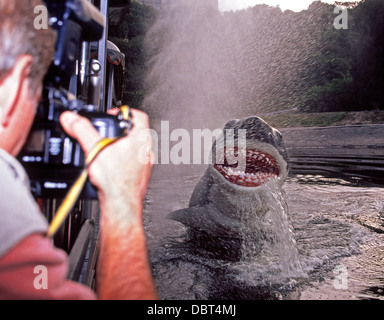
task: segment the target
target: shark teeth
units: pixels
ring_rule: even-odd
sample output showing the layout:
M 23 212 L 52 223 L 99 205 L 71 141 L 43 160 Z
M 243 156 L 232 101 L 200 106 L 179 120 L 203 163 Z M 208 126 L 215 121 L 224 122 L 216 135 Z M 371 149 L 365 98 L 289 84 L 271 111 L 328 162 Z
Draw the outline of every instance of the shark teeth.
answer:
M 218 167 L 214 166 L 229 182 L 244 186 L 248 186 L 253 187 L 259 186 L 269 181 L 270 179 L 279 177 L 276 174 L 272 173 L 262 173 L 262 172 L 254 174 L 255 173 L 236 172 L 236 173 L 232 171 L 232 173 L 229 172 L 228 168 L 224 167 Z
M 224 162 L 224 164 L 215 164 L 214 167 L 226 180 L 234 184 L 247 187 L 257 187 L 265 183 L 274 178 L 278 178 L 280 171 L 275 159 L 270 155 L 257 150 L 248 149 L 240 151 L 236 149 L 232 149 L 232 155 L 234 155 L 237 160 L 236 165 L 228 164 L 227 159 Z M 241 160 L 246 160 L 246 167 L 245 171 L 236 169 Z M 245 155 L 247 159 L 244 159 Z

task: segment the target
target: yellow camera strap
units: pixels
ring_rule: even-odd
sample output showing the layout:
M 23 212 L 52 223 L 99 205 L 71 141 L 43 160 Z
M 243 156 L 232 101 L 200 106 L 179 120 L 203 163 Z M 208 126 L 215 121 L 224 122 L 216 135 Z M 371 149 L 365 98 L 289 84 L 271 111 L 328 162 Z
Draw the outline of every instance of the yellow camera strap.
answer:
M 85 167 L 81 174 L 69 191 L 58 209 L 53 219 L 50 224 L 47 235 L 49 237 L 53 237 L 67 217 L 75 204 L 80 195 L 85 184 L 88 178 L 88 169 L 90 165 L 100 152 L 106 148 L 106 147 L 120 139 L 121 137 L 115 138 L 106 138 L 99 141 L 95 146 L 89 153 L 85 162 Z M 124 121 L 131 121 L 130 108 L 124 105 L 121 109 L 121 113 Z

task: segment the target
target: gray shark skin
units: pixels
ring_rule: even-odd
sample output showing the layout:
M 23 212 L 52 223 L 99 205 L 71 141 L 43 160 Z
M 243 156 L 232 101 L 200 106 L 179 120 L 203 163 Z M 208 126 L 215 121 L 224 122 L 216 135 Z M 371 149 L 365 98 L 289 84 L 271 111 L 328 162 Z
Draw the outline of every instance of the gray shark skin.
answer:
M 281 133 L 272 127 L 259 117 L 249 117 L 244 119 L 229 121 L 225 126 L 222 134 L 216 140 L 212 148 L 212 162 L 208 167 L 204 175 L 196 186 L 190 199 L 189 207 L 170 213 L 168 218 L 182 223 L 195 234 L 204 234 L 214 238 L 240 238 L 244 233 L 251 233 L 257 229 L 258 218 L 263 217 L 268 210 L 267 201 L 271 201 L 268 195 L 271 186 L 281 188 L 288 174 L 289 166 L 288 156 Z

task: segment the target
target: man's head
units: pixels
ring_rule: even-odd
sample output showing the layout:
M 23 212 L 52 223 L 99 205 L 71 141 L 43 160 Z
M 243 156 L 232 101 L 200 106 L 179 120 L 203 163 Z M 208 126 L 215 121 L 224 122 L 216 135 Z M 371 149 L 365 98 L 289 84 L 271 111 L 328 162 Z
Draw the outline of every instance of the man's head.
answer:
M 37 103 L 41 93 L 42 81 L 51 63 L 54 52 L 54 34 L 52 30 L 34 29 L 34 21 L 37 16 L 34 12 L 35 7 L 43 3 L 39 0 L 19 0 L 15 1 L 5 0 L 0 0 L 0 148 L 4 149 L 15 156 L 24 144 L 34 118 Z

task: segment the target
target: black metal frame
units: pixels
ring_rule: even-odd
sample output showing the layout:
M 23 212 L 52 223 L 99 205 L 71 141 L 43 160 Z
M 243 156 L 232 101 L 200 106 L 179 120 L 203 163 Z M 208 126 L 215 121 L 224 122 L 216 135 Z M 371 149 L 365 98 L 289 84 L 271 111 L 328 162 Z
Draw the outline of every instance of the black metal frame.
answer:
M 62 249 L 68 253 L 69 257 L 69 266 L 68 279 L 82 283 L 94 289 L 95 287 L 95 277 L 97 260 L 99 249 L 99 224 L 100 212 L 98 200 L 83 199 L 79 199 L 64 225 L 60 228 L 54 237 L 54 242 L 55 246 Z M 100 9 L 106 20 L 106 26 L 103 37 L 99 42 L 94 44 L 97 48 L 97 59 L 101 66 L 100 76 L 100 81 L 101 90 L 98 103 L 99 111 L 105 112 L 113 107 L 112 101 L 113 97 L 114 83 L 114 68 L 117 66 L 124 69 L 124 55 L 118 51 L 120 59 L 120 64 L 110 64 L 108 61 L 108 52 L 107 48 L 108 40 L 108 8 L 109 0 L 100 0 Z M 92 58 L 95 58 L 94 54 L 89 43 L 84 42 L 81 51 L 81 61 L 78 61 L 78 73 L 72 77 L 69 90 L 77 96 L 86 95 L 88 86 L 87 80 L 92 72 L 90 65 Z M 52 199 L 39 199 L 43 214 L 51 221 L 63 199 L 50 198 Z

